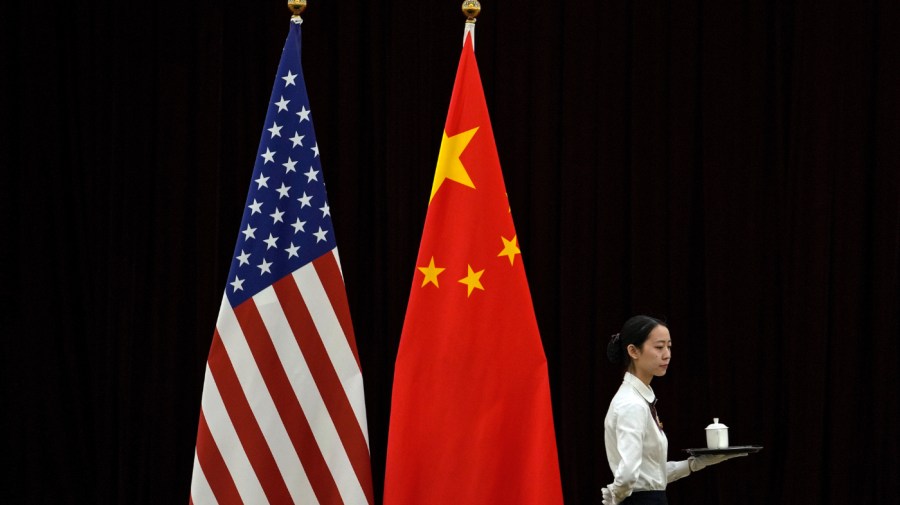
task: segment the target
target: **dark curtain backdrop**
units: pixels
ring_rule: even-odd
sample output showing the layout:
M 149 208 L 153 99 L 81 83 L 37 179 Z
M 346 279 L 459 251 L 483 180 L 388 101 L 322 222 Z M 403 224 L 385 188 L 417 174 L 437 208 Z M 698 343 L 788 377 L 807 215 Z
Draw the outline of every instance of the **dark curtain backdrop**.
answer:
M 666 318 L 674 338 L 674 361 L 667 376 L 654 381 L 674 460 L 705 442 L 703 429 L 715 416 L 731 427 L 731 443 L 764 445 L 763 452 L 706 470 L 669 487 L 670 504 L 897 503 L 900 304 L 900 19 L 895 1 L 622 1 L 518 2 L 485 0 L 478 22 L 476 51 L 549 367 L 564 493 L 567 503 L 599 503 L 600 488 L 612 478 L 604 456 L 602 422 L 622 373 L 604 359 L 606 341 L 630 314 L 647 313 Z M 3 299 L 3 453 L 7 503 L 187 503 L 204 369 L 273 80 L 290 16 L 284 2 L 15 4 L 2 16 L 2 39 Z M 394 361 L 463 32 L 459 1 L 363 2 L 312 0 L 303 24 L 303 60 L 364 374 L 376 495 L 381 496 Z

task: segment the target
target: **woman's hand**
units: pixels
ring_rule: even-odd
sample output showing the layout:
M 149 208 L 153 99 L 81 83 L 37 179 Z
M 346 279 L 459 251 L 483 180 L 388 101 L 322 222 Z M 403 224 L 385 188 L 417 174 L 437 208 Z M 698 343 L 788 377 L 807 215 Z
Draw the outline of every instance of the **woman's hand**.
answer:
M 726 455 L 724 454 L 706 455 L 702 455 L 689 458 L 689 465 L 692 472 L 695 472 L 712 465 L 717 464 L 726 460 L 738 457 L 746 456 L 750 453 L 738 453 Z
M 618 502 L 616 501 L 614 496 L 608 488 L 604 487 L 602 491 L 603 500 L 602 501 L 603 505 L 618 505 Z

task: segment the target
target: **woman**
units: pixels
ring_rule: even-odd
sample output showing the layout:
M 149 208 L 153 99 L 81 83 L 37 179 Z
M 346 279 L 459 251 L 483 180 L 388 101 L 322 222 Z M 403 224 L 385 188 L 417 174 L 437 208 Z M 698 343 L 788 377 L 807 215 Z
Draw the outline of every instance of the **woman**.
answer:
M 667 462 L 668 441 L 655 408 L 656 398 L 650 384 L 653 377 L 665 375 L 671 359 L 672 340 L 665 324 L 655 318 L 639 315 L 627 320 L 619 333 L 611 338 L 607 350 L 609 361 L 626 366 L 623 382 L 610 404 L 604 425 L 606 453 L 615 480 L 603 489 L 603 505 L 617 505 L 666 504 L 665 488 L 667 484 L 713 464 L 745 454 L 726 455 L 703 455 L 676 462 Z

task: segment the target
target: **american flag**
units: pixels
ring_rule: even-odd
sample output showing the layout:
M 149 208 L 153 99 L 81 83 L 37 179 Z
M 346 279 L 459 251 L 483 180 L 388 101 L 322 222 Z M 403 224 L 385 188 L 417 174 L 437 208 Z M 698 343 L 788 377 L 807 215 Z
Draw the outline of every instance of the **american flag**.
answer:
M 373 498 L 363 382 L 313 125 L 313 118 L 301 67 L 301 35 L 299 22 L 292 20 L 273 88 L 244 211 L 206 367 L 191 487 L 191 503 L 272 503 L 373 504 Z

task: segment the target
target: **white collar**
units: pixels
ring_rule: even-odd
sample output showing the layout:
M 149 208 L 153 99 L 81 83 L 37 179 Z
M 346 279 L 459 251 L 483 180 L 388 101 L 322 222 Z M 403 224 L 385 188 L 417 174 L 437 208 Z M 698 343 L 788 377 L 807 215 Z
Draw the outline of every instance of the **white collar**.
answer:
M 624 376 L 623 382 L 628 384 L 634 388 L 648 403 L 653 403 L 656 399 L 654 391 L 634 375 L 627 371 Z

